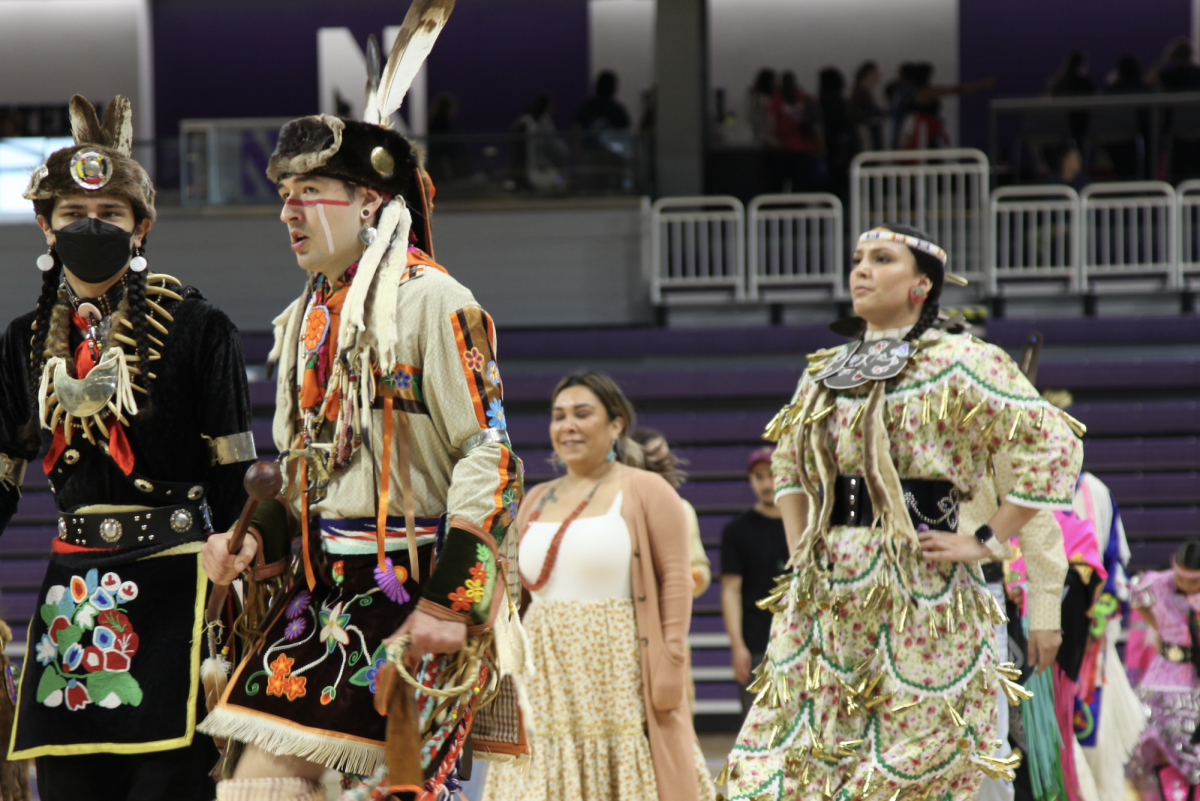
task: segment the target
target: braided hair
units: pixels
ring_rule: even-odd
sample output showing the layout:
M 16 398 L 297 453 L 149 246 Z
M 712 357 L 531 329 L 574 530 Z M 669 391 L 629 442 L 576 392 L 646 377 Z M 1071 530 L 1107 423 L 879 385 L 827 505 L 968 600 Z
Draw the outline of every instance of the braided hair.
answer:
M 932 255 L 920 250 L 909 248 L 914 257 L 917 271 L 930 279 L 931 287 L 923 304 L 921 314 L 905 339 L 914 342 L 937 323 L 940 309 L 940 297 L 944 282 L 945 268 L 942 262 Z M 927 232 L 912 226 L 885 223 L 879 227 L 893 233 L 905 235 L 936 244 L 933 239 Z
M 52 269 L 42 274 L 42 284 L 34 316 L 28 372 L 28 398 L 31 411 L 30 418 L 19 434 L 19 445 L 27 459 L 35 458 L 40 448 L 38 412 L 39 401 L 38 396 L 45 351 L 53 309 L 56 305 L 63 274 L 63 267 L 55 252 L 50 250 L 55 263 Z
M 138 360 L 136 364 L 139 374 L 131 377 L 134 383 L 145 391 L 144 399 L 139 404 L 138 419 L 147 419 L 152 413 L 152 405 L 150 391 L 150 325 L 147 318 L 148 310 L 146 293 L 147 281 L 147 271 L 137 272 L 129 271 L 126 295 L 128 306 L 128 318 L 133 326 L 133 337 Z

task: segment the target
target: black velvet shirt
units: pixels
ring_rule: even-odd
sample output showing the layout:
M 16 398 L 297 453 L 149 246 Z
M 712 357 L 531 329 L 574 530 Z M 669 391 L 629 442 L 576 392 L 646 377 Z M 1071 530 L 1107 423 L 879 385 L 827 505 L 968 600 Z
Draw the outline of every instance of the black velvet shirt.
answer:
M 217 438 L 251 430 L 251 407 L 239 332 L 230 319 L 220 310 L 196 294 L 184 300 L 161 303 L 174 317 L 174 322 L 164 322 L 170 334 L 153 333 L 164 345 L 161 359 L 151 362 L 151 411 L 132 420 L 125 431 L 135 459 L 134 472 L 154 481 L 208 483 L 208 494 L 215 530 L 226 531 L 237 519 L 246 498 L 242 480 L 250 462 L 213 466 L 211 449 L 204 437 Z M 70 446 L 80 453 L 79 463 L 64 472 L 62 460 L 49 472 L 58 510 L 66 512 L 92 504 L 146 505 L 147 497 L 132 486 L 110 457 L 76 431 Z M 32 312 L 14 320 L 0 339 L 0 452 L 15 458 L 30 457 L 21 447 L 21 431 L 36 413 L 29 405 L 29 366 Z M 18 508 L 19 493 L 0 484 L 0 531 L 6 526 Z M 39 458 L 45 455 L 54 437 L 51 431 L 41 428 Z M 82 341 L 79 331 L 72 332 L 72 349 Z M 139 407 L 145 406 L 147 396 L 137 393 Z

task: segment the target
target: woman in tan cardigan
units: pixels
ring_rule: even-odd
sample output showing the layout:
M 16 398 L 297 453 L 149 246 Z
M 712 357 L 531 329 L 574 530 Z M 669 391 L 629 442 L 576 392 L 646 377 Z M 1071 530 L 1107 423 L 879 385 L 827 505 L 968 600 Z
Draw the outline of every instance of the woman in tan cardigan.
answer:
M 530 680 L 532 767 L 525 773 L 505 764 L 490 768 L 484 793 L 485 801 L 684 801 L 715 798 L 715 788 L 697 744 L 685 693 L 687 636 L 691 611 L 691 579 L 686 518 L 679 497 L 661 476 L 641 469 L 642 451 L 627 435 L 634 422 L 634 410 L 618 387 L 605 375 L 586 373 L 565 378 L 555 390 L 550 434 L 556 454 L 568 474 L 530 491 L 517 516 L 522 580 L 533 599 L 524 618 L 537 671 Z

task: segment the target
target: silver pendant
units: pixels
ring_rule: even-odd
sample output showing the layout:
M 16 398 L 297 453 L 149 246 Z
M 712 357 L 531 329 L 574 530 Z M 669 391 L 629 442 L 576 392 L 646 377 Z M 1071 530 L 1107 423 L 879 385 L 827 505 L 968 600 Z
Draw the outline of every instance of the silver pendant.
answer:
M 118 386 L 120 365 L 116 348 L 106 351 L 100 362 L 83 379 L 76 379 L 69 376 L 65 362 L 59 362 L 56 367 L 54 377 L 54 389 L 58 400 L 66 412 L 77 418 L 87 417 L 103 411 L 116 392 Z

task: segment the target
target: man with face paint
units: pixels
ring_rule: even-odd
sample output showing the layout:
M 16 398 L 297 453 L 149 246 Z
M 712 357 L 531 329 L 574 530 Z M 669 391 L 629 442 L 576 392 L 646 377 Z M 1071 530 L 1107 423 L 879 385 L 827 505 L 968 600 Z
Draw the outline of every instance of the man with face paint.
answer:
M 469 291 L 434 261 L 430 220 L 432 188 L 411 143 L 382 124 L 402 94 L 387 76 L 414 73 L 422 58 L 404 66 L 406 36 L 439 29 L 453 2 L 416 0 L 410 10 L 382 78 L 373 72 L 367 122 L 320 115 L 284 124 L 266 173 L 278 188 L 291 249 L 309 278 L 305 291 L 276 321 L 277 405 L 273 431 L 288 479 L 282 499 L 261 504 L 251 524 L 269 550 L 287 552 L 298 537 L 302 553 L 293 588 L 275 606 L 255 646 L 233 672 L 222 700 L 201 724 L 201 731 L 232 742 L 218 799 L 324 799 L 320 778 L 327 768 L 363 777 L 403 799 L 440 797 L 457 786 L 457 768 L 487 674 L 468 669 L 451 681 L 456 665 L 487 648 L 498 615 L 508 627 L 515 573 L 515 542 L 505 535 L 523 493 L 521 467 L 508 442 L 493 322 Z M 229 555 L 226 535 L 218 534 L 205 546 L 204 565 L 214 583 L 230 582 L 255 554 L 259 543 L 249 537 L 241 554 Z M 447 699 L 416 691 L 397 676 L 397 667 L 425 686 L 459 688 Z M 407 644 L 407 664 L 387 647 L 398 639 Z
M 36 759 L 41 799 L 212 799 L 214 788 L 208 773 L 219 756 L 210 737 L 194 731 L 203 710 L 199 677 L 202 615 L 208 590 L 199 551 L 207 533 L 227 528 L 244 505 L 243 475 L 254 454 L 246 376 L 238 331 L 225 315 L 176 279 L 148 271 L 147 236 L 155 220 L 154 189 L 144 169 L 129 156 L 132 134 L 129 100 L 117 96 L 106 109 L 103 126 L 90 102 L 76 95 L 69 104 L 76 145 L 55 152 L 33 174 L 24 196 L 32 201 L 48 250 L 36 260 L 44 281 L 35 310 L 14 320 L 0 339 L 0 528 L 18 511 L 26 464 L 39 456 L 58 510 L 57 530 L 29 635 L 8 759 Z

